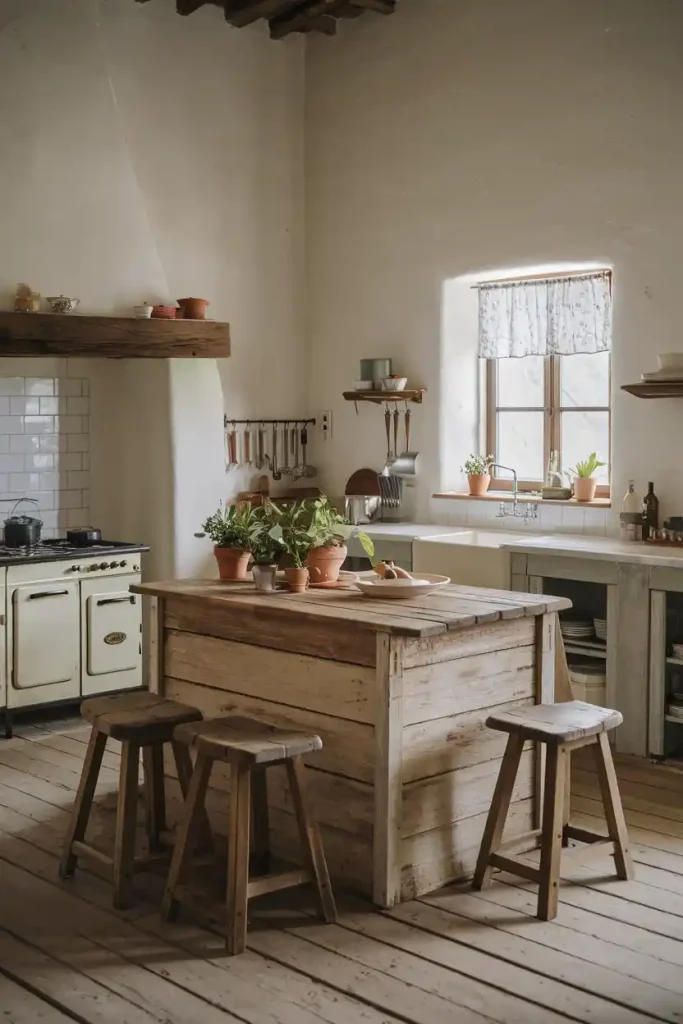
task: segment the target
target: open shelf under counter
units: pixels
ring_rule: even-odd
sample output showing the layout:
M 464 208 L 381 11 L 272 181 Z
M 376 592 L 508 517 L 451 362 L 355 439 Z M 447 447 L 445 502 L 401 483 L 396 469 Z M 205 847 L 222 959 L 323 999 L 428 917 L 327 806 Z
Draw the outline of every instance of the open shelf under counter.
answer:
M 606 645 L 600 645 L 596 643 L 586 643 L 574 642 L 564 638 L 565 653 L 577 655 L 584 657 L 607 660 L 607 650 Z

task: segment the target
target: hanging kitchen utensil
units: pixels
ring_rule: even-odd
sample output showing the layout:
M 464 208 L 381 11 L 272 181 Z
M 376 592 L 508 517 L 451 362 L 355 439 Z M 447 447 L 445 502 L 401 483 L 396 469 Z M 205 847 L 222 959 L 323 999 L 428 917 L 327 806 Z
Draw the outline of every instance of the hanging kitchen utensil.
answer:
M 395 405 L 393 415 L 393 453 L 395 457 L 398 455 L 398 442 L 399 422 L 400 416 L 397 405 Z
M 293 433 L 294 453 L 293 459 L 294 463 L 292 471 L 292 475 L 293 479 L 299 479 L 303 474 L 303 467 L 300 460 L 300 448 L 299 450 L 300 433 L 299 428 L 295 426 Z
M 261 424 L 257 427 L 256 440 L 256 451 L 254 463 L 256 469 L 261 470 L 265 464 L 265 426 Z
M 271 471 L 274 480 L 278 481 L 282 478 L 282 474 L 278 468 L 278 457 L 277 453 L 278 447 L 278 427 L 277 423 L 274 423 L 272 433 Z
M 251 424 L 246 424 L 243 435 L 243 463 L 248 466 L 252 465 L 252 436 Z
M 14 515 L 15 510 L 20 504 L 25 502 L 34 504 L 38 511 L 38 503 L 36 499 L 20 498 L 13 506 L 9 516 L 4 522 L 4 544 L 9 547 L 33 547 L 40 542 L 42 524 L 42 520 L 28 515 Z
M 232 468 L 238 465 L 237 448 L 237 432 L 235 424 L 233 422 L 227 435 L 228 468 Z
M 308 437 L 306 424 L 304 422 L 301 432 L 302 458 L 302 476 L 309 478 L 313 477 L 317 475 L 317 468 L 307 463 L 307 453 Z
M 396 459 L 392 465 L 392 475 L 405 476 L 412 476 L 416 475 L 418 452 L 410 450 L 411 432 L 411 410 L 406 402 L 405 417 L 405 450 L 400 453 L 396 452 Z
M 280 473 L 285 476 L 291 475 L 292 469 L 289 464 L 290 441 L 289 432 L 289 424 L 286 420 L 284 424 L 282 440 L 282 449 L 283 463 L 280 468 Z
M 411 411 L 409 406 L 406 402 L 404 418 L 405 426 L 405 450 L 406 452 L 410 451 L 411 429 Z
M 385 409 L 385 424 L 387 448 L 386 459 L 388 463 L 392 457 L 391 440 L 391 415 L 388 404 Z

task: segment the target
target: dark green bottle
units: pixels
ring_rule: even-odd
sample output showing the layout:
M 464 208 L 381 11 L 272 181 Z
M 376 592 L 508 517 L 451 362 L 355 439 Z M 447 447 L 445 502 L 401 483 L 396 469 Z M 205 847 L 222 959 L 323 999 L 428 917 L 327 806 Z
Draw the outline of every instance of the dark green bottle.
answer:
M 653 531 L 658 529 L 659 525 L 659 502 L 654 492 L 654 487 L 653 482 L 649 482 L 647 493 L 643 500 L 642 511 L 643 539 L 647 539 L 651 536 Z

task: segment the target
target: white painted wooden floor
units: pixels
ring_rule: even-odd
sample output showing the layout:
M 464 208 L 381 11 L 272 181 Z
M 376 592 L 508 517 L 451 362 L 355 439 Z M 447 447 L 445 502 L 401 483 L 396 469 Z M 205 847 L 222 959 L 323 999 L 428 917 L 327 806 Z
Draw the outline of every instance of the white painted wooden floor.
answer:
M 560 917 L 551 924 L 535 920 L 532 887 L 504 875 L 483 895 L 452 888 L 382 915 L 358 901 L 340 899 L 342 914 L 339 926 L 319 925 L 305 890 L 254 911 L 246 955 L 226 959 L 219 934 L 185 920 L 170 927 L 161 922 L 154 903 L 158 880 L 147 879 L 136 910 L 123 914 L 111 911 L 109 883 L 84 870 L 66 886 L 57 881 L 57 857 L 80 771 L 88 731 L 77 720 L 23 727 L 15 740 L 0 743 L 0 1020 L 5 1024 L 219 1024 L 240 1021 L 249 1024 L 482 1024 L 549 1024 L 569 1020 L 605 1024 L 632 1024 L 655 1020 L 683 1023 L 683 773 L 624 763 L 619 768 L 637 865 L 637 881 L 631 883 L 594 879 L 609 872 L 609 862 L 585 868 L 562 886 Z M 115 808 L 117 750 L 106 754 L 95 828 L 105 840 Z M 575 806 L 580 823 L 595 826 L 596 800 L 592 773 L 580 767 L 575 771 Z

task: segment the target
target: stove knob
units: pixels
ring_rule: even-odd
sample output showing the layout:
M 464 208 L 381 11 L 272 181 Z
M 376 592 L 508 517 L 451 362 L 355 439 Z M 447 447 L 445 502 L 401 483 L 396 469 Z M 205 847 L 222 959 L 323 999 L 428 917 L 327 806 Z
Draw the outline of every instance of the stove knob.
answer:
M 111 561 L 113 562 L 110 562 L 108 567 L 111 569 L 115 569 L 119 567 L 119 562 L 115 561 Z
M 99 567 L 97 564 L 94 564 L 90 565 L 89 570 L 91 572 L 98 571 Z
M 75 564 L 71 566 L 69 571 L 74 572 L 81 572 L 83 567 L 80 565 Z
M 120 567 L 124 568 L 125 567 L 128 565 L 127 560 L 123 559 L 125 560 L 120 561 Z
M 102 562 L 98 565 L 100 570 L 105 570 L 109 567 L 107 562 Z
M 132 566 L 133 571 L 136 572 L 140 572 L 140 566 L 136 564 Z

